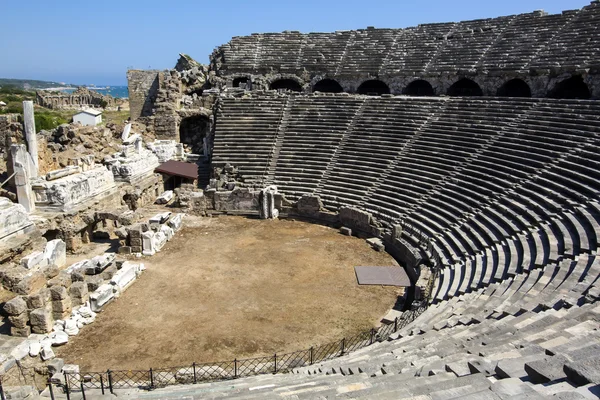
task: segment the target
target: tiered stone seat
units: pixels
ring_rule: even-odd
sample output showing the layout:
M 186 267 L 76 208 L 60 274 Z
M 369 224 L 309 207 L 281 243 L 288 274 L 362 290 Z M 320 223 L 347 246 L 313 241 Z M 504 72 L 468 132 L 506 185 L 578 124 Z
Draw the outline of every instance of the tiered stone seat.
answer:
M 597 39 L 600 33 L 597 22 L 600 8 L 596 1 L 580 10 L 573 10 L 551 15 L 541 12 L 454 23 L 426 24 L 404 29 L 368 29 L 353 31 L 302 34 L 295 32 L 256 34 L 244 37 L 235 37 L 227 44 L 220 47 L 215 54 L 221 54 L 218 73 L 223 75 L 281 73 L 300 73 L 322 74 L 331 77 L 359 77 L 376 76 L 385 77 L 433 74 L 454 74 L 458 71 L 486 73 L 490 71 L 513 72 L 523 72 L 532 69 L 544 71 L 555 68 L 583 68 L 593 64 L 598 53 Z
M 593 38 L 597 37 L 600 32 L 598 21 L 600 17 L 600 4 L 593 2 L 581 10 L 567 13 L 567 18 L 571 16 L 564 29 L 561 30 L 535 58 L 530 67 L 538 69 L 570 66 L 573 67 L 583 67 L 597 55 L 598 48 L 590 42 Z
M 362 103 L 361 99 L 340 96 L 334 98 L 326 96 L 316 96 L 307 98 L 298 97 L 291 100 L 289 121 L 285 129 L 284 138 L 276 163 L 274 183 L 291 199 L 296 199 L 302 195 L 312 193 L 321 179 Z
M 228 163 L 236 166 L 249 184 L 263 179 L 282 117 L 285 98 L 247 99 L 222 98 L 217 119 L 212 162 L 214 166 L 222 166 Z
M 474 70 L 480 60 L 495 40 L 500 36 L 515 17 L 510 16 L 491 19 L 485 19 L 461 22 L 457 24 L 449 35 L 447 35 L 443 46 L 432 61 L 425 72 L 441 72 L 464 71 Z
M 417 131 L 437 109 L 443 102 L 432 100 L 421 100 L 413 98 L 397 98 L 391 99 L 367 98 L 362 113 L 340 148 L 324 183 L 323 187 L 316 191 L 322 198 L 327 208 L 337 208 L 340 204 L 351 205 L 357 205 L 363 200 L 369 189 L 373 187 L 381 175 L 385 173 L 397 155 L 414 136 Z
M 492 71 L 501 71 L 505 70 L 509 71 L 522 70 L 536 55 L 568 20 L 569 14 L 562 14 L 544 15 L 542 11 L 532 13 L 518 15 L 506 28 L 503 33 L 486 53 L 480 64 L 482 68 Z

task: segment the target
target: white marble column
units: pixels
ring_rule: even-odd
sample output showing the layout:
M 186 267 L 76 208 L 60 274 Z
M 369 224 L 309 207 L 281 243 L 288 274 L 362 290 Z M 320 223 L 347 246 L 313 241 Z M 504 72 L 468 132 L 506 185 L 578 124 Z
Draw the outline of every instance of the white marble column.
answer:
M 26 138 L 28 151 L 33 163 L 34 167 L 31 172 L 30 178 L 34 178 L 38 177 L 39 164 L 38 157 L 37 139 L 36 134 L 34 115 L 34 108 L 33 101 L 23 101 L 23 114 L 24 118 L 25 138 Z

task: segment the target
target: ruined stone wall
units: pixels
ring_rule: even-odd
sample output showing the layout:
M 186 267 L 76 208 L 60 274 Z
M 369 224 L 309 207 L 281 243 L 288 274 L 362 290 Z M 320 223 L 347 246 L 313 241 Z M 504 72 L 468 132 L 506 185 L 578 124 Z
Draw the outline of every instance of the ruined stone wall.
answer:
M 80 87 L 72 93 L 56 93 L 44 91 L 36 91 L 36 103 L 43 107 L 53 109 L 79 109 L 90 108 L 111 109 L 115 109 L 117 105 L 117 100 L 111 96 L 101 94 L 83 87 Z
M 152 112 L 160 84 L 161 78 L 161 73 L 157 70 L 129 70 L 127 74 L 129 94 L 130 112 L 131 119 L 135 120 L 141 117 L 150 116 Z
M 23 132 L 22 119 L 20 114 L 4 114 L 0 116 L 0 154 L 4 157 L 9 153 L 9 149 L 11 144 L 23 141 Z

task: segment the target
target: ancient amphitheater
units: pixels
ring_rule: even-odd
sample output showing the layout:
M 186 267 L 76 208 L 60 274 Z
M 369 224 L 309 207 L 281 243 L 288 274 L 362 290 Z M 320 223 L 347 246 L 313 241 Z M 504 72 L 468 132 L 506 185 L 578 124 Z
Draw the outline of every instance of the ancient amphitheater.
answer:
M 1 239 L 4 247 L 2 285 L 14 297 L 3 306 L 13 338 L 2 334 L 2 368 L 13 397 L 91 398 L 118 397 L 147 399 L 204 398 L 317 399 L 342 398 L 387 399 L 583 399 L 600 397 L 600 154 L 600 1 L 579 9 L 551 15 L 541 11 L 482 20 L 421 25 L 404 29 L 374 29 L 321 33 L 282 32 L 236 37 L 215 50 L 207 67 L 182 54 L 173 71 L 128 71 L 132 124 L 125 128 L 121 151 L 96 164 L 91 156 L 58 171 L 38 172 L 38 147 L 25 122 L 25 143 L 10 146 L 16 203 L 0 199 Z M 228 361 L 200 360 L 196 363 L 101 371 L 85 370 L 54 357 L 54 350 L 95 320 L 96 314 L 122 293 L 137 277 L 144 286 L 144 263 L 168 241 L 184 240 L 176 234 L 192 218 L 223 215 L 288 219 L 329 226 L 359 237 L 393 257 L 411 279 L 400 305 L 380 326 L 308 348 Z M 87 246 L 99 229 L 119 238 L 117 250 L 67 266 L 66 253 Z M 173 180 L 188 163 L 193 165 L 192 181 Z M 158 199 L 167 206 L 150 205 L 164 189 L 170 189 Z

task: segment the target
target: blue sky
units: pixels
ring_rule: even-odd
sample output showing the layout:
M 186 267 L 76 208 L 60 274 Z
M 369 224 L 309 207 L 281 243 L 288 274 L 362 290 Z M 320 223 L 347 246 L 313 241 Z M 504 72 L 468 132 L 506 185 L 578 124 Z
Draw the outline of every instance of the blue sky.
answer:
M 394 0 L 385 1 L 369 0 L 224 0 L 209 1 L 177 0 L 172 1 L 136 0 L 103 0 L 97 1 L 49 0 L 5 1 L 1 8 L 0 41 L 0 77 L 50 80 L 81 84 L 126 85 L 126 69 L 166 69 L 174 66 L 179 53 L 187 53 L 201 62 L 208 63 L 208 56 L 216 46 L 228 42 L 231 37 L 256 32 L 276 32 L 284 30 L 295 30 L 304 32 L 346 30 L 374 26 L 380 28 L 401 28 L 422 23 L 455 21 L 515 14 L 541 9 L 553 14 L 568 9 L 577 9 L 589 4 L 591 0 L 436 0 L 416 1 Z

